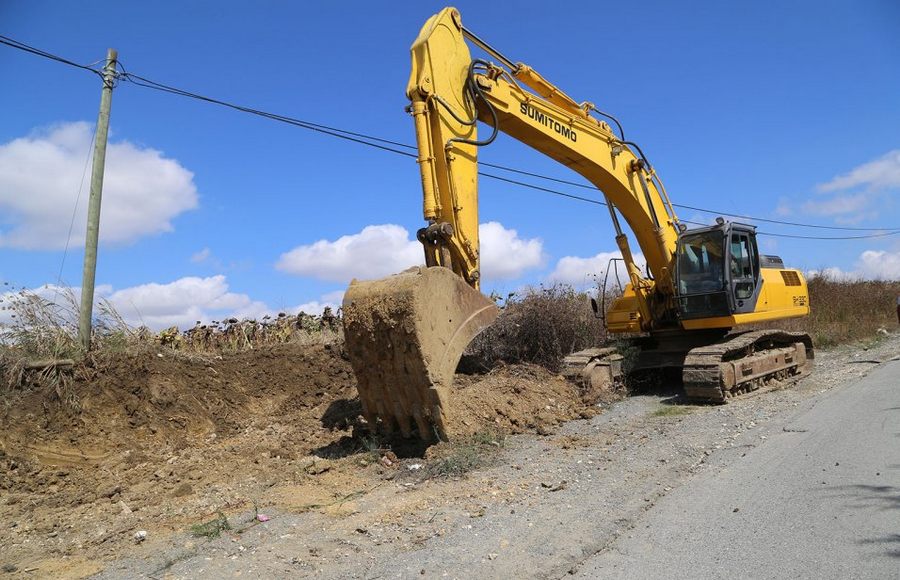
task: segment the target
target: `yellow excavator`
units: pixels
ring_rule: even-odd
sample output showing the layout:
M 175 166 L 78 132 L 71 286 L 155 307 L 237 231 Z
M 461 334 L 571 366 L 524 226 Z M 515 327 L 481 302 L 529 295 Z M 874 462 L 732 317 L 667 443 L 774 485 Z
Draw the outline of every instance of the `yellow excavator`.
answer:
M 457 9 L 446 8 L 427 21 L 412 46 L 412 70 L 407 91 L 415 127 L 426 225 L 416 233 L 424 248 L 425 265 L 375 281 L 352 281 L 343 300 L 343 320 L 347 351 L 357 379 L 364 415 L 371 429 L 445 439 L 454 436 L 447 416 L 455 370 L 468 343 L 498 316 L 499 308 L 479 291 L 478 150 L 491 144 L 501 131 L 575 171 L 597 187 L 607 205 L 630 282 L 606 312 L 594 305 L 610 332 L 635 334 L 641 348 L 638 369 L 680 368 L 686 394 L 690 399 L 717 402 L 775 381 L 792 380 L 808 372 L 814 353 L 809 335 L 772 329 L 730 332 L 743 325 L 808 315 L 808 288 L 800 271 L 786 268 L 780 258 L 759 254 L 754 226 L 717 219 L 713 226 L 689 229 L 679 221 L 659 176 L 639 147 L 599 117 L 615 120 L 588 102 L 578 103 L 525 64 L 512 62 L 464 27 Z M 619 378 L 621 357 L 609 347 L 579 352 L 565 360 L 570 376 L 593 383 L 609 383 Z M 636 263 L 620 220 L 630 227 L 646 261 L 646 273 Z M 499 62 L 472 58 L 467 40 Z M 478 121 L 490 127 L 487 137 L 478 136 Z

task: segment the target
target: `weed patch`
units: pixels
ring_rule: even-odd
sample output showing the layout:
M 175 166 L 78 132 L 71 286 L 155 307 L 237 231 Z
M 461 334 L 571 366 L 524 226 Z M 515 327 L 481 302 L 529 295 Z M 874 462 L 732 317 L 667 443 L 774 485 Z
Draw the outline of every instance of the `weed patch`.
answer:
M 694 406 L 684 405 L 665 405 L 658 408 L 651 413 L 651 416 L 658 417 L 671 417 L 688 415 L 698 408 Z
M 232 529 L 227 517 L 221 512 L 217 512 L 216 518 L 209 521 L 191 526 L 191 532 L 194 537 L 204 537 L 210 539 L 218 538 L 223 531 L 227 531 Z
M 460 477 L 471 471 L 487 464 L 505 444 L 505 436 L 494 432 L 479 432 L 459 441 L 440 445 L 435 448 L 435 457 L 429 460 L 423 473 L 424 479 Z

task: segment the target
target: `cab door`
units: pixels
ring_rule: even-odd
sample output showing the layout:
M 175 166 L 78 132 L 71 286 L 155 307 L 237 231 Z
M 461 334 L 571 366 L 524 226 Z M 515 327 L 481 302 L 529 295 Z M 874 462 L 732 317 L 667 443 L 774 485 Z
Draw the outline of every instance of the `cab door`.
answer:
M 728 247 L 728 262 L 727 266 L 730 284 L 731 299 L 734 313 L 744 313 L 754 311 L 761 284 L 760 280 L 759 259 L 755 236 L 755 232 L 735 228 L 731 231 Z

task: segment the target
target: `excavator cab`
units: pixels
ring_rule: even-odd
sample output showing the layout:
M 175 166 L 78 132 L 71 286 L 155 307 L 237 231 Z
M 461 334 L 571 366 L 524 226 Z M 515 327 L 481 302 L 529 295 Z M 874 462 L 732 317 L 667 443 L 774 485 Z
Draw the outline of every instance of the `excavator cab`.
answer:
M 760 261 L 756 240 L 755 226 L 724 221 L 720 219 L 718 225 L 684 231 L 679 236 L 676 253 L 676 297 L 681 318 L 686 320 L 717 317 L 754 311 L 761 286 Z

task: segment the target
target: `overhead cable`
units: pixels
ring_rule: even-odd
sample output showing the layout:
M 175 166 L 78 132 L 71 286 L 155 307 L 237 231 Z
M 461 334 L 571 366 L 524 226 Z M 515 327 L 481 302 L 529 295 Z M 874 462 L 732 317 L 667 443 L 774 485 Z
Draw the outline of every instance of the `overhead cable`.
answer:
M 363 133 L 269 112 L 203 95 L 158 82 L 127 71 L 120 66 L 121 72 L 117 72 L 116 77 L 140 87 L 167 93 L 217 105 L 368 146 L 407 157 L 418 157 L 413 152 L 417 147 L 408 144 Z M 760 222 L 797 227 L 847 231 L 868 231 L 877 233 L 855 236 L 809 236 L 763 232 L 756 232 L 760 235 L 801 239 L 824 240 L 843 240 L 877 238 L 900 234 L 900 228 L 869 228 L 810 224 L 731 213 L 682 204 L 672 203 L 675 207 L 717 215 L 723 215 Z M 26 52 L 102 76 L 102 70 L 78 63 L 31 46 L 0 34 L 0 43 Z M 479 171 L 481 176 L 515 185 L 587 203 L 606 206 L 603 201 L 576 195 Z M 480 165 L 570 186 L 596 191 L 601 191 L 596 186 L 522 170 L 502 165 L 479 161 Z M 686 223 L 703 224 L 682 220 Z

